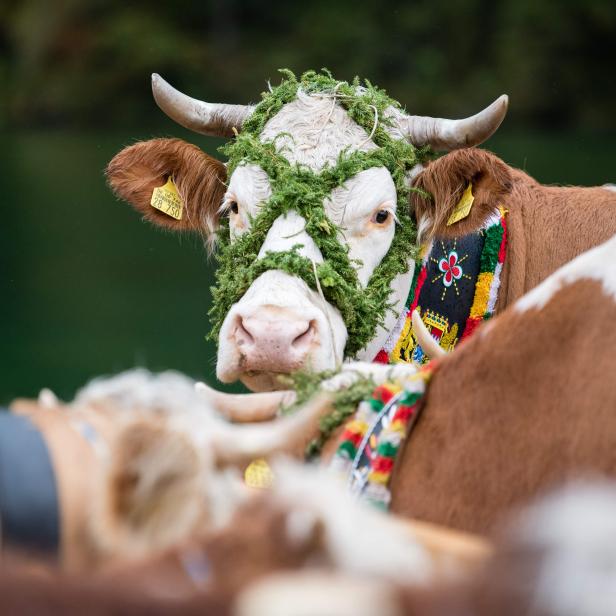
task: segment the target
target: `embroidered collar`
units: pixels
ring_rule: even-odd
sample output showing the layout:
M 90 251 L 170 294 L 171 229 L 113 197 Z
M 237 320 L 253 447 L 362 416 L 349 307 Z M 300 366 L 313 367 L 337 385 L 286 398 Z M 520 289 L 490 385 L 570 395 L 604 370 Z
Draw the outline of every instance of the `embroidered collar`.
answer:
M 492 316 L 497 301 L 501 275 L 506 253 L 507 234 L 504 208 L 500 207 L 486 222 L 479 231 L 453 239 L 436 239 L 426 251 L 423 259 L 417 263 L 409 295 L 403 312 L 386 342 L 374 359 L 375 362 L 384 363 L 413 362 L 423 364 L 428 360 L 414 335 L 411 320 L 412 312 L 417 309 L 428 329 L 444 350 L 451 351 L 459 341 L 471 335 L 479 324 Z

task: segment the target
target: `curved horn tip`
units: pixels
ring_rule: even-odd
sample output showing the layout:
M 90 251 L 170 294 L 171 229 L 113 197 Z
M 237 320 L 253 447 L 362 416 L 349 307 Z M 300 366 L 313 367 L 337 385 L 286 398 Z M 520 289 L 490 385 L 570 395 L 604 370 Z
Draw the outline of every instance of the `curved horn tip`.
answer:
M 452 125 L 461 127 L 461 138 L 457 144 L 452 144 L 453 148 L 461 148 L 480 145 L 492 136 L 501 125 L 506 115 L 508 108 L 509 99 L 508 95 L 503 94 L 483 110 L 465 120 L 452 121 Z M 452 132 L 455 134 L 457 128 L 454 127 Z
M 508 94 L 503 94 L 496 99 L 487 109 L 493 108 L 495 112 L 497 112 L 503 119 L 508 109 L 509 99 Z
M 165 80 L 157 73 L 152 73 L 151 76 L 151 83 L 153 91 L 155 87 L 159 85 L 160 81 L 161 82 Z
M 167 92 L 175 90 L 160 74 L 156 73 L 151 73 L 151 85 L 153 94 L 156 101 L 158 102 L 157 98 L 159 94 L 164 94 L 165 89 Z

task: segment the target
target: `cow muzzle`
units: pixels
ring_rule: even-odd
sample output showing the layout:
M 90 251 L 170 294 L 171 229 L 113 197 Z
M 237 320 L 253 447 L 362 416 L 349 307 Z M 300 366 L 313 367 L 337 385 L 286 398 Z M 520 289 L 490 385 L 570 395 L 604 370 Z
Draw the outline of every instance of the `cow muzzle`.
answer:
M 240 311 L 236 318 L 236 326 L 233 333 L 234 340 L 242 356 L 243 367 L 249 371 L 291 372 L 301 368 L 313 344 L 318 341 L 316 320 L 308 319 L 292 310 L 276 306 L 265 305 L 255 314 L 244 314 Z
M 324 301 L 301 280 L 279 271 L 270 271 L 261 276 L 242 299 L 231 308 L 220 331 L 217 367 L 217 377 L 224 382 L 231 382 L 239 379 L 253 391 L 264 391 L 289 387 L 278 378 L 300 370 L 319 371 L 334 369 L 342 359 L 346 337 L 346 329 L 338 311 Z

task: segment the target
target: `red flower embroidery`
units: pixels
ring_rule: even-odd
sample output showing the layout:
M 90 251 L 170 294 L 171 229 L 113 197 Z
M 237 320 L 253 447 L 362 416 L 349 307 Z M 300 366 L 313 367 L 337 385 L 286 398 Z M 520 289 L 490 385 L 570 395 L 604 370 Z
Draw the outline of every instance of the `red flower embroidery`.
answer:
M 451 251 L 446 259 L 444 258 L 439 261 L 438 266 L 440 271 L 444 273 L 443 280 L 444 287 L 450 287 L 454 280 L 460 279 L 463 275 L 463 271 L 461 266 L 457 264 L 458 262 L 458 255 L 456 251 Z

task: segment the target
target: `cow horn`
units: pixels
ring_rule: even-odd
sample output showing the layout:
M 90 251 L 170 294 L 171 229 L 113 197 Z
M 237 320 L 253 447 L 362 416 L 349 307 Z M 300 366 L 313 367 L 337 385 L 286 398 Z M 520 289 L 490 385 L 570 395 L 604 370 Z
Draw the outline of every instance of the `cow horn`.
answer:
M 456 120 L 436 118 L 425 116 L 401 116 L 400 121 L 400 129 L 411 143 L 416 146 L 427 145 L 436 150 L 450 150 L 475 146 L 484 142 L 495 132 L 502 122 L 506 114 L 508 106 L 508 95 L 502 95 L 486 108 L 477 114 L 467 118 Z
M 190 97 L 175 89 L 158 74 L 152 73 L 152 89 L 155 101 L 162 111 L 176 122 L 188 129 L 205 135 L 230 137 L 234 135 L 234 128 L 239 131 L 244 121 L 253 111 L 255 107 L 248 105 L 216 104 L 204 102 Z
M 213 408 L 230 421 L 234 423 L 247 423 L 267 421 L 274 419 L 281 407 L 291 405 L 295 400 L 296 396 L 294 391 L 282 391 L 240 394 L 230 394 L 218 391 L 201 382 L 197 382 L 194 389 L 206 400 L 211 404 Z
M 435 359 L 444 355 L 446 355 L 446 352 L 430 334 L 418 311 L 416 309 L 411 315 L 413 331 L 419 345 L 427 356 L 431 359 Z

